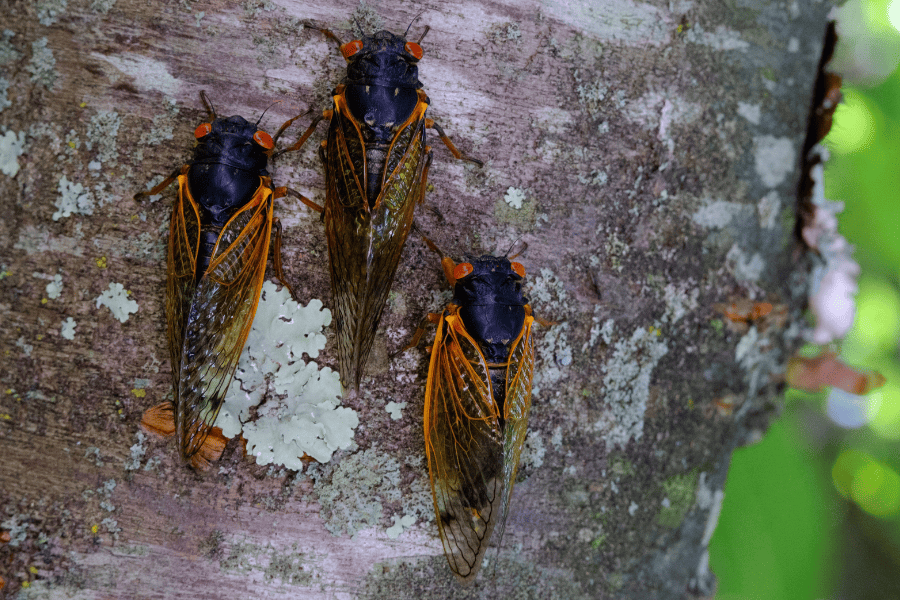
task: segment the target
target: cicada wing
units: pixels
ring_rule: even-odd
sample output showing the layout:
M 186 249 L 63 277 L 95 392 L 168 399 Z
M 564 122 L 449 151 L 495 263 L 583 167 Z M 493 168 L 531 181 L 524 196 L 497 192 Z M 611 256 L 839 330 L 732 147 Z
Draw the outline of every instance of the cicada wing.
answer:
M 520 458 L 526 437 L 528 420 L 531 404 L 532 385 L 534 366 L 534 349 L 532 335 L 532 326 L 534 319 L 531 315 L 527 315 L 521 332 L 512 345 L 507 368 L 506 395 L 504 410 L 503 485 L 502 508 L 499 524 L 498 540 L 502 540 L 509 508 L 510 501 Z
M 191 197 L 187 183 L 187 175 L 185 171 L 178 176 L 178 195 L 173 207 L 168 246 L 167 271 L 167 297 L 166 306 L 169 349 L 174 381 L 178 381 L 184 338 L 184 327 L 195 291 L 195 273 L 200 235 L 200 220 L 197 206 Z
M 341 378 L 345 386 L 358 387 L 413 218 L 414 207 L 421 195 L 425 145 L 424 134 L 424 102 L 400 129 L 387 150 L 374 150 L 363 143 L 362 135 L 341 96 L 337 96 L 326 148 L 326 202 L 324 218 L 329 249 Z M 377 176 L 369 162 L 384 161 L 383 183 L 375 205 L 370 205 L 366 192 L 368 177 Z
M 261 293 L 272 227 L 272 189 L 262 184 L 250 202 L 240 209 L 222 229 L 206 273 L 197 284 L 185 325 L 176 403 L 176 416 L 179 438 L 185 459 L 197 464 L 218 456 L 217 452 L 204 448 L 224 399 L 251 327 Z M 212 441 L 219 454 L 225 445 L 218 435 Z
M 500 514 L 503 483 L 503 440 L 497 407 L 492 396 L 487 364 L 477 345 L 465 331 L 458 315 L 450 313 L 443 318 L 439 326 L 432 353 L 426 390 L 424 427 L 429 472 L 438 526 L 446 557 L 453 572 L 465 581 L 472 580 L 479 569 L 493 529 Z

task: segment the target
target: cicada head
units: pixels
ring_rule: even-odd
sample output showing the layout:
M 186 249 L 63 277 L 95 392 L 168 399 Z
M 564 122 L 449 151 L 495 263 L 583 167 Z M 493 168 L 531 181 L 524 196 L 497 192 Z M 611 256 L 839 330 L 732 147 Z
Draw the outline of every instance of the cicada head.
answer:
M 216 117 L 210 122 L 200 124 L 194 131 L 198 144 L 195 148 L 192 164 L 225 164 L 265 176 L 268 159 L 274 148 L 274 143 L 270 135 L 242 117 L 236 115 L 229 117 Z
M 422 88 L 422 84 L 418 79 L 417 63 L 424 54 L 419 43 L 407 41 L 405 37 L 383 30 L 371 35 L 365 35 L 361 39 L 342 44 L 341 51 L 348 63 L 348 69 L 345 84 L 377 85 L 386 87 L 414 89 Z

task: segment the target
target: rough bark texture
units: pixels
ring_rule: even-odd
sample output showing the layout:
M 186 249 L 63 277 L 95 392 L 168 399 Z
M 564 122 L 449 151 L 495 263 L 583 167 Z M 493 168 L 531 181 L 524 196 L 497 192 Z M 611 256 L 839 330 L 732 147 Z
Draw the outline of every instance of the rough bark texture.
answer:
M 713 594 L 707 549 L 732 449 L 761 435 L 777 406 L 783 360 L 800 339 L 807 267 L 795 251 L 793 198 L 807 109 L 829 6 L 823 2 L 693 1 L 382 3 L 276 1 L 148 3 L 131 0 L 4 0 L 0 64 L 0 215 L 0 384 L 0 520 L 11 541 L 0 546 L 1 593 L 40 598 L 679 598 Z M 409 239 L 361 394 L 343 401 L 361 417 L 353 447 L 307 474 L 256 466 L 233 441 L 212 471 L 199 475 L 182 466 L 172 443 L 146 440 L 137 431 L 142 412 L 171 394 L 164 318 L 165 245 L 173 188 L 155 203 L 136 204 L 130 197 L 190 158 L 193 128 L 206 118 L 197 93 L 206 90 L 220 112 L 254 118 L 275 101 L 263 121 L 268 130 L 308 108 L 322 110 L 345 65 L 333 43 L 300 23 L 309 19 L 350 39 L 358 26 L 403 31 L 418 14 L 411 36 L 430 25 L 419 70 L 436 119 L 463 150 L 486 161 L 483 169 L 455 161 L 437 140 L 426 206 L 418 210 L 420 226 L 449 254 L 502 253 L 519 237 L 527 243 L 528 287 L 536 313 L 558 323 L 540 335 L 531 426 L 503 546 L 472 587 L 461 588 L 447 569 L 431 511 L 421 421 L 427 354 L 422 348 L 390 362 L 387 355 L 408 339 L 421 317 L 447 299 L 438 261 L 419 239 Z M 289 198 L 275 207 L 285 227 L 286 268 L 304 302 L 317 297 L 330 307 L 326 244 L 318 215 Z M 279 158 L 274 179 L 322 201 L 322 172 L 315 150 L 324 127 L 302 152 Z M 737 299 L 768 300 L 787 315 L 735 326 L 713 307 Z M 122 283 L 139 308 L 123 323 L 94 301 L 112 283 Z M 379 518 L 350 537 L 344 522 L 363 508 Z M 385 530 L 404 514 L 417 521 L 394 540 Z M 407 403 L 398 421 L 385 410 L 387 402 Z M 336 366 L 331 341 L 318 362 Z M 72 340 L 62 336 L 69 316 L 78 323 Z M 68 216 L 58 203 L 83 197 Z M 60 274 L 61 293 L 47 286 Z

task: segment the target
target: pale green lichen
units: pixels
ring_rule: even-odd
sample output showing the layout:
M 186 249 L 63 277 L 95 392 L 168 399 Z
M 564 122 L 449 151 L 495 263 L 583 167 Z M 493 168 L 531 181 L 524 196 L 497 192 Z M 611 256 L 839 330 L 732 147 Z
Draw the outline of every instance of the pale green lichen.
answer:
M 681 320 L 684 316 L 698 307 L 699 289 L 691 281 L 674 284 L 667 284 L 663 291 L 663 298 L 666 304 L 666 310 L 663 317 L 663 321 L 670 324 L 674 324 Z
M 604 366 L 604 374 L 602 395 L 609 408 L 608 413 L 594 425 L 598 430 L 605 431 L 604 438 L 607 449 L 617 446 L 624 446 L 631 438 L 638 442 L 643 435 L 644 415 L 649 397 L 651 375 L 658 362 L 669 351 L 666 343 L 661 339 L 659 330 L 654 327 L 636 329 L 630 339 L 624 339 L 615 343 L 612 356 Z
M 286 289 L 278 291 L 272 282 L 266 282 L 249 337 L 230 388 L 216 422 L 226 437 L 242 434 L 247 441 L 247 451 L 260 465 L 277 464 L 296 470 L 303 470 L 302 457 L 306 454 L 321 462 L 328 462 L 335 450 L 351 447 L 358 420 L 356 412 L 349 408 L 340 406 L 341 388 L 338 374 L 326 367 L 320 370 L 315 362 L 303 362 L 303 353 L 315 359 L 325 344 L 325 337 L 321 330 L 331 322 L 331 314 L 319 300 L 313 300 L 304 308 L 291 299 Z M 251 421 L 251 412 L 257 416 Z
M 693 504 L 698 478 L 698 471 L 695 469 L 691 471 L 671 477 L 662 484 L 664 497 L 661 503 L 661 507 L 656 516 L 656 522 L 661 526 L 674 529 L 680 525 L 688 511 Z
M 73 214 L 92 215 L 95 205 L 95 200 L 93 195 L 90 191 L 86 191 L 81 183 L 70 182 L 64 174 L 60 179 L 58 185 L 58 190 L 59 194 L 55 202 L 57 210 L 51 217 L 55 221 L 71 216 Z
M 101 163 L 116 162 L 119 152 L 117 141 L 117 134 L 122 121 L 117 112 L 101 110 L 91 118 L 87 133 L 86 147 L 92 151 L 97 146 L 97 158 Z
M 58 299 L 60 296 L 63 288 L 62 281 L 62 277 L 59 273 L 53 276 L 52 281 L 46 285 L 45 289 L 48 299 Z
M 15 32 L 7 29 L 3 31 L 0 37 L 0 65 L 5 65 L 13 62 L 19 59 L 21 53 L 12 45 L 11 40 L 15 35 Z
M 607 94 L 609 90 L 607 85 L 602 80 L 583 80 L 580 70 L 576 69 L 573 73 L 573 77 L 577 85 L 576 89 L 579 101 L 590 116 L 595 116 L 599 113 Z
M 122 283 L 111 282 L 108 287 L 101 295 L 96 298 L 96 307 L 107 306 L 110 310 L 115 318 L 123 323 L 127 321 L 130 314 L 136 313 L 138 309 L 138 303 L 129 297 L 130 292 L 126 290 Z
M 398 420 L 402 418 L 402 410 L 406 407 L 407 403 L 405 402 L 398 403 L 391 400 L 385 407 L 386 410 L 389 414 L 392 420 Z
M 4 77 L 0 77 L 0 113 L 6 108 L 12 105 L 12 103 L 8 97 L 8 91 L 10 86 L 10 82 L 6 79 Z
M 32 48 L 32 57 L 25 69 L 31 74 L 31 81 L 48 89 L 52 89 L 57 79 L 56 62 L 52 52 L 47 46 L 49 40 L 45 37 L 34 41 L 31 46 Z
M 0 136 L 0 172 L 10 177 L 15 177 L 19 171 L 20 167 L 18 161 L 18 157 L 24 153 L 25 141 L 25 132 L 16 133 L 10 130 Z
M 546 453 L 546 449 L 544 445 L 543 440 L 539 432 L 535 430 L 529 430 L 522 450 L 521 461 L 521 465 L 528 465 L 533 468 L 537 469 L 543 466 L 544 458 Z
M 409 515 L 402 516 L 394 515 L 392 517 L 394 525 L 386 529 L 387 536 L 391 539 L 397 539 L 402 532 L 416 523 L 416 517 Z
M 71 317 L 67 317 L 67 319 L 61 323 L 60 334 L 64 339 L 73 340 L 75 335 L 75 331 L 77 324 L 75 320 Z
M 116 4 L 116 0 L 91 0 L 90 9 L 95 12 L 102 14 L 107 14 L 111 8 Z
M 49 26 L 55 23 L 60 15 L 64 12 L 67 6 L 67 0 L 38 0 L 35 5 L 36 10 L 39 22 L 45 26 Z
M 749 257 L 743 251 L 738 244 L 734 244 L 726 255 L 726 265 L 738 281 L 757 282 L 763 274 L 765 267 L 765 262 L 763 258 L 758 252 Z
M 384 512 L 384 504 L 401 504 L 403 516 L 394 520 L 394 527 L 410 528 L 417 519 L 431 520 L 433 516 L 433 504 L 424 473 L 411 484 L 408 492 L 401 493 L 400 483 L 402 478 L 401 463 L 395 458 L 373 447 L 346 457 L 336 466 L 326 468 L 326 473 L 317 477 L 314 486 L 314 491 L 321 505 L 320 515 L 325 522 L 325 528 L 336 536 L 343 534 L 354 536 L 360 531 L 375 527 L 380 523 Z M 421 456 L 407 460 L 408 466 L 421 473 L 423 469 Z
M 521 209 L 526 196 L 525 191 L 521 189 L 513 187 L 509 187 L 504 197 L 504 201 L 511 207 L 515 209 Z

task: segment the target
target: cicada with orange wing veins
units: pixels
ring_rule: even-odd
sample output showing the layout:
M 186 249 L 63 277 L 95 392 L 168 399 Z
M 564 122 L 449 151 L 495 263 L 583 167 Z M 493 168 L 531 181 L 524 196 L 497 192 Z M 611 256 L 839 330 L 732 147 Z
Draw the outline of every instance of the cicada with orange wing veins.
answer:
M 437 325 L 427 378 L 424 417 L 424 433 L 428 466 L 439 532 L 451 570 L 464 581 L 471 581 L 479 570 L 493 530 L 499 528 L 498 540 L 502 538 L 518 465 L 525 439 L 530 408 L 534 359 L 533 324 L 536 319 L 521 287 L 526 273 L 522 265 L 507 258 L 484 255 L 459 264 L 442 255 L 443 270 L 454 289 L 454 298 L 441 314 L 428 314 L 428 320 Z M 409 347 L 417 344 L 425 329 L 420 327 Z
M 219 117 L 203 91 L 201 96 L 210 118 L 194 130 L 197 141 L 192 160 L 149 191 L 136 194 L 135 200 L 158 194 L 177 179 L 178 191 L 173 210 L 168 244 L 166 313 L 168 338 L 174 385 L 174 402 L 164 403 L 147 410 L 141 422 L 147 430 L 164 435 L 176 433 L 183 458 L 195 468 L 205 467 L 220 456 L 227 440 L 214 425 L 250 330 L 260 297 L 273 229 L 275 234 L 274 263 L 277 278 L 293 293 L 282 274 L 280 224 L 273 214 L 273 201 L 288 194 L 301 196 L 292 190 L 274 187 L 266 169 L 278 138 L 291 121 L 282 126 L 274 138 L 240 116 Z
M 344 44 L 332 31 L 307 26 L 318 30 L 339 43 L 341 52 L 348 63 L 347 77 L 333 91 L 333 107 L 315 119 L 291 150 L 299 149 L 323 118 L 330 121 L 327 138 L 319 151 L 325 167 L 326 195 L 323 216 L 328 242 L 341 380 L 345 387 L 358 388 L 405 242 L 412 225 L 415 205 L 423 201 L 433 152 L 426 142 L 426 129 L 434 129 L 455 157 L 482 166 L 481 162 L 460 153 L 440 127 L 426 116 L 429 100 L 418 77 L 417 62 L 424 56 L 420 43 L 407 41 L 405 37 L 382 31 Z

